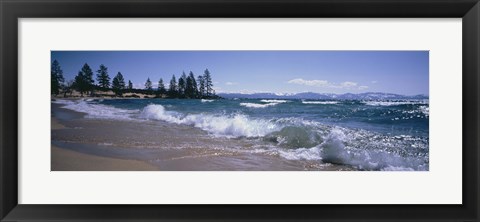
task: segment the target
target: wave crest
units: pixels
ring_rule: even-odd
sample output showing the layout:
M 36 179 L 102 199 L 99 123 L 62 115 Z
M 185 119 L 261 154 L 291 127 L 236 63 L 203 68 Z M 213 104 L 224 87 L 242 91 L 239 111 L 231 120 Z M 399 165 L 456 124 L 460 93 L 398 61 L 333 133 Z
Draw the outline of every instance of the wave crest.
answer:
M 346 135 L 344 130 L 334 129 L 328 136 L 325 141 L 318 146 L 321 150 L 322 161 L 324 162 L 348 165 L 353 166 L 361 170 L 401 170 L 405 171 L 410 170 L 428 170 L 428 165 L 423 157 L 410 156 L 406 155 L 401 152 L 393 152 L 386 149 L 378 149 L 371 147 L 362 141 L 358 141 L 358 137 L 353 136 L 349 133 Z M 396 140 L 398 144 L 402 140 L 409 139 L 399 136 L 391 138 L 391 140 Z M 384 147 L 386 144 L 382 144 Z
M 260 100 L 261 102 L 268 103 L 285 103 L 290 101 L 287 100 L 283 100 L 269 99 L 271 100 L 267 99 L 262 99 L 264 100 Z
M 172 123 L 190 125 L 204 130 L 217 136 L 238 137 L 260 137 L 279 129 L 279 126 L 267 120 L 255 119 L 249 118 L 245 115 L 240 114 L 228 115 L 191 114 L 185 115 L 170 111 L 166 111 L 162 105 L 156 105 L 152 104 L 145 107 L 141 113 L 141 118 L 160 120 L 166 121 Z
M 302 100 L 302 103 L 305 104 L 316 104 L 329 105 L 338 104 L 338 101 L 306 101 Z
M 318 160 L 324 163 L 330 163 L 350 166 L 360 170 L 383 170 L 387 171 L 392 170 L 400 171 L 423 170 L 428 170 L 428 152 L 425 157 L 421 155 L 417 156 L 409 154 L 414 153 L 420 153 L 422 148 L 418 146 L 423 142 L 410 137 L 402 136 L 379 138 L 379 135 L 370 135 L 366 133 L 336 127 L 328 130 L 330 132 L 318 140 L 319 144 L 309 148 L 303 147 L 292 149 L 286 149 L 276 148 L 276 151 L 281 157 L 292 160 Z M 406 145 L 405 141 L 410 141 L 411 145 L 417 147 L 415 151 L 398 150 L 398 148 Z M 379 141 L 377 144 L 369 142 L 374 137 Z M 392 143 L 398 145 L 399 147 L 392 147 Z
M 240 106 L 242 106 L 250 108 L 266 108 L 266 107 L 278 105 L 280 103 L 268 103 L 264 104 L 254 103 L 240 103 Z

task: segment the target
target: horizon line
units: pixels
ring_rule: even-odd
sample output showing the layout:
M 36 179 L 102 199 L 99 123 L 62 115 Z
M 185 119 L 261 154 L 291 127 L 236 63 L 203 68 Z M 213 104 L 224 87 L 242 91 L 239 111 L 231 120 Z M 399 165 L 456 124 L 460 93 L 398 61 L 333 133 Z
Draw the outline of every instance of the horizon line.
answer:
M 217 94 L 246 94 L 244 95 L 252 94 L 260 94 L 262 93 L 273 94 L 281 96 L 304 93 L 326 94 L 337 95 L 353 94 L 355 95 L 372 93 L 373 94 L 374 93 L 391 94 L 403 96 L 425 96 L 429 97 L 429 94 L 420 93 L 407 95 L 408 94 L 403 94 L 387 92 L 370 92 L 354 93 L 350 92 L 342 93 L 324 93 L 308 91 L 298 92 L 279 93 L 273 92 L 264 92 L 261 91 L 257 92 L 217 92 Z

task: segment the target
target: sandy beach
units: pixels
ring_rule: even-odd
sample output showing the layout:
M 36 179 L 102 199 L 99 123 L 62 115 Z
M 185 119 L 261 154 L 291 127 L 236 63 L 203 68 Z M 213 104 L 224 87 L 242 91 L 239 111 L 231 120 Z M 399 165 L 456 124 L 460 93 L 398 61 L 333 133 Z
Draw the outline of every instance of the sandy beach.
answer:
M 51 147 L 52 155 L 51 170 L 54 171 L 148 171 L 159 170 L 159 168 L 145 162 L 133 160 L 126 160 L 111 158 L 102 157 L 91 155 L 85 154 L 53 146 Z
M 128 160 L 96 156 L 74 151 L 52 145 L 51 148 L 51 170 L 54 171 L 146 171 L 157 170 L 159 168 L 145 162 L 133 160 Z M 68 127 L 64 126 L 56 117 L 52 116 L 51 119 L 51 131 L 68 129 Z M 70 116 L 82 117 L 83 115 L 79 113 L 71 112 L 64 110 L 63 114 L 68 116 L 67 112 L 72 115 Z M 54 104 L 51 108 L 56 110 L 60 109 L 59 106 Z

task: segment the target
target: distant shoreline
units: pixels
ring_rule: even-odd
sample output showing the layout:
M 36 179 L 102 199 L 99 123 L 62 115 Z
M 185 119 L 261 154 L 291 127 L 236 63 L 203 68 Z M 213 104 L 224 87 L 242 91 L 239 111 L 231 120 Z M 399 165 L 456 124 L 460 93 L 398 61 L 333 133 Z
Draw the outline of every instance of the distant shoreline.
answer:
M 63 99 L 74 98 L 103 98 L 101 99 L 110 98 L 114 99 L 116 98 L 120 98 L 124 99 L 126 98 L 141 99 L 162 98 L 166 98 L 166 96 L 164 95 L 152 95 L 143 93 L 131 92 L 127 92 L 125 93 L 121 96 L 116 95 L 112 90 L 102 91 L 98 90 L 94 90 L 92 95 L 87 93 L 83 94 L 75 90 L 74 90 L 70 92 L 61 92 L 57 95 L 51 95 L 51 98 L 59 98 Z

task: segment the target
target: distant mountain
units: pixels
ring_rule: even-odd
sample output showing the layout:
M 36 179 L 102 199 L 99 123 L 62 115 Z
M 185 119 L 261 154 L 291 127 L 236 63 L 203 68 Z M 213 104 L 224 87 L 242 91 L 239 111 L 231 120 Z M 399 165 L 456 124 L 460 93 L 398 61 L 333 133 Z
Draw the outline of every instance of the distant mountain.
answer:
M 250 94 L 236 93 L 218 93 L 217 95 L 224 98 L 235 98 L 258 99 L 301 99 L 324 100 L 398 100 L 413 99 L 417 100 L 422 99 L 428 99 L 429 97 L 425 95 L 419 95 L 409 96 L 389 93 L 371 92 L 356 94 L 350 93 L 340 94 L 322 93 L 305 92 L 301 93 L 278 94 L 274 93 L 254 93 Z

